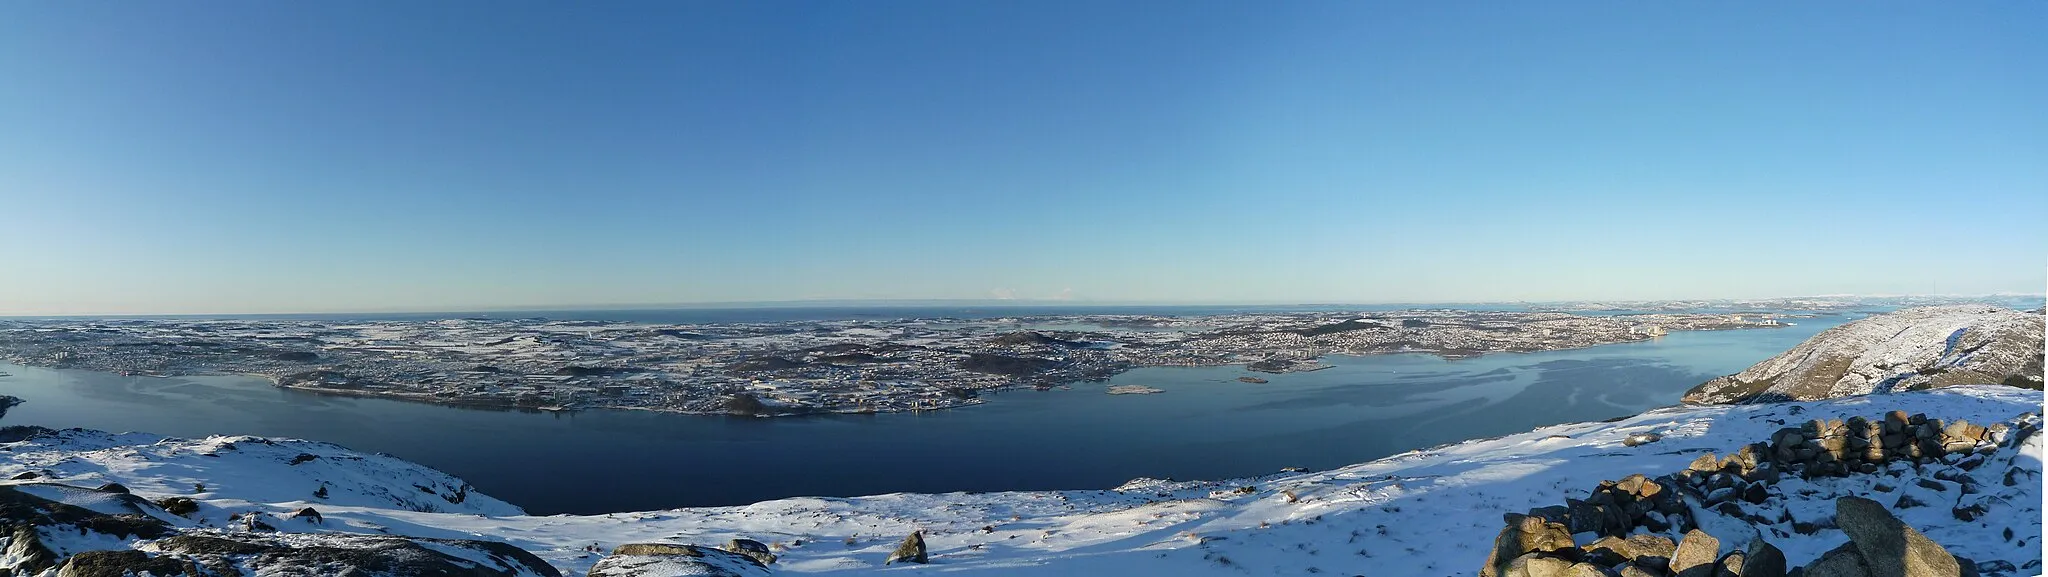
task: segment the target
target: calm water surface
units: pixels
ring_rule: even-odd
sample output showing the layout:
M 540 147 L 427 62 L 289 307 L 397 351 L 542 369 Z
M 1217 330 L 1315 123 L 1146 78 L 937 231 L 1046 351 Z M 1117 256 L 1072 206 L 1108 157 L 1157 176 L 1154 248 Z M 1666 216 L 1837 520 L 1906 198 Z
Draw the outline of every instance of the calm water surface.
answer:
M 447 471 L 536 514 L 608 512 L 732 504 L 799 495 L 847 496 L 879 493 L 1109 488 L 1139 476 L 1187 479 L 1242 477 L 1293 466 L 1328 468 L 1449 442 L 1518 432 L 1542 425 L 1609 418 L 1676 403 L 1682 391 L 1709 378 L 1738 371 L 1852 317 L 1811 318 L 1781 329 L 1675 333 L 1654 341 L 1530 354 L 1498 354 L 1454 361 L 1419 354 L 1326 358 L 1336 369 L 1268 376 L 1269 384 L 1238 383 L 1242 367 L 1148 368 L 1125 373 L 1107 383 L 1077 384 L 1066 390 L 1001 392 L 981 406 L 933 413 L 766 419 L 610 411 L 551 414 L 463 409 L 394 401 L 326 396 L 278 389 L 264 381 L 240 377 L 148 378 L 0 364 L 0 392 L 28 400 L 5 415 L 3 423 L 151 432 L 176 436 L 247 434 L 325 440 L 365 451 L 386 452 Z M 1136 383 L 1166 390 L 1152 395 L 1105 395 L 1105 387 Z

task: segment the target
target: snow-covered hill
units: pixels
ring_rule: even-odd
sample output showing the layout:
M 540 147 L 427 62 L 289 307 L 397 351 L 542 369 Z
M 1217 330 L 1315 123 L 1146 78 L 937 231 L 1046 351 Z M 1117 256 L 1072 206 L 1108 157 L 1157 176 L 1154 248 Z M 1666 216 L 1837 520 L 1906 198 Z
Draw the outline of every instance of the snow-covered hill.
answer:
M 856 574 L 894 572 L 990 575 L 1470 575 L 1484 563 L 1504 515 L 1585 497 L 1602 480 L 1680 471 L 1706 451 L 1725 453 L 1811 419 L 1874 418 L 1893 410 L 1982 424 L 2009 422 L 2041 410 L 2041 392 L 2001 386 L 1961 386 L 1933 390 L 1792 403 L 1675 407 L 1607 423 L 1571 424 L 1409 453 L 1329 471 L 1284 473 L 1235 481 L 1136 481 L 1114 490 L 886 495 L 846 499 L 790 498 L 745 506 L 579 516 L 531 517 L 479 505 L 498 502 L 469 491 L 461 513 L 418 511 L 383 499 L 411 488 L 411 478 L 328 474 L 329 500 L 306 497 L 307 485 L 271 490 L 262 479 L 302 480 L 287 462 L 306 446 L 278 440 L 280 452 L 212 451 L 220 457 L 198 457 L 208 442 L 74 433 L 0 446 L 0 471 L 52 469 L 64 480 L 118 481 L 147 498 L 189 494 L 194 481 L 209 485 L 189 523 L 198 530 L 234 526 L 227 514 L 256 511 L 286 534 L 363 534 L 499 541 L 531 552 L 571 576 L 587 573 L 607 549 L 627 543 L 671 543 L 716 546 L 740 537 L 768 543 L 778 557 L 773 573 Z M 1986 563 L 2005 562 L 2029 576 L 2040 571 L 2042 437 L 2032 434 L 1970 471 L 1938 463 L 1811 481 L 1787 477 L 1773 488 L 1779 499 L 1743 508 L 1744 515 L 1782 521 L 1756 525 L 1698 506 L 1694 516 L 1731 551 L 1758 535 L 1783 550 L 1793 566 L 1806 564 L 1848 539 L 1827 518 L 1838 496 L 1908 494 L 1927 505 L 1892 511 L 1958 556 Z M 882 564 L 910 532 L 922 530 L 931 565 Z M 606 490 L 602 474 L 562 480 L 572 490 Z M 1964 522 L 1951 509 L 1965 498 L 1989 510 Z M 311 505 L 325 517 L 322 524 L 285 519 L 287 513 Z M 160 548 L 145 538 L 100 542 L 105 547 Z M 1658 433 L 1662 440 L 1631 447 L 1622 441 L 1637 433 Z M 341 454 L 307 451 L 342 464 Z
M 231 508 L 247 503 L 304 503 L 314 506 L 346 506 L 489 515 L 522 515 L 520 508 L 474 491 L 466 482 L 445 473 L 388 455 L 359 453 L 331 443 L 246 436 L 217 436 L 192 440 L 141 433 L 119 434 L 80 429 L 53 430 L 19 426 L 0 429 L 0 441 L 8 441 L 5 458 L 0 460 L 0 478 L 26 476 L 38 481 L 92 487 L 115 481 L 142 495 L 186 497 Z
M 2037 311 L 2022 311 L 1987 305 L 1957 305 L 1908 309 L 1858 320 L 1824 331 L 1792 349 L 1736 374 L 1713 379 L 1692 389 L 1683 397 L 1686 403 L 1707 404 L 1765 400 L 1812 400 L 1878 392 L 1912 390 L 1969 384 L 1999 383 L 2041 390 L 2043 383 L 2043 315 Z

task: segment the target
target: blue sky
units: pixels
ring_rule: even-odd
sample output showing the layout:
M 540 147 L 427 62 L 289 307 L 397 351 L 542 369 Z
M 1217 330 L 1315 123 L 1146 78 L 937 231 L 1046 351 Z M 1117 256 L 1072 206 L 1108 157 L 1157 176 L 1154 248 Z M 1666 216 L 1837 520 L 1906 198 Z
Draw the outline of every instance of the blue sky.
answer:
M 1071 298 L 1099 302 L 1418 302 L 2042 291 L 2048 260 L 2048 44 L 2048 3 L 1301 2 L 1278 11 L 1253 2 L 451 2 L 16 2 L 0 15 L 0 314 L 333 311 L 833 299 Z

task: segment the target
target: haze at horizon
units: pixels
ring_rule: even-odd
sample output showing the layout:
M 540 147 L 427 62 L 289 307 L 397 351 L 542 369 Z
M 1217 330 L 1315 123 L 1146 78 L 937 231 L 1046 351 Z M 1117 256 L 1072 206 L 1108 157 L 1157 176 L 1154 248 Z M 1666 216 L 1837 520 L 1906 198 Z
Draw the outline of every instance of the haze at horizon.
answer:
M 560 5 L 522 2 L 290 4 L 211 2 L 192 5 L 71 3 L 0 8 L 0 314 L 112 314 L 436 310 L 824 299 L 1072 299 L 1078 302 L 1273 303 L 1479 302 L 1803 296 L 1807 294 L 2041 293 L 2048 246 L 2048 119 L 2041 4 L 1574 4 L 1406 7 L 1307 2 L 1286 13 L 1230 2 L 1179 4 L 1171 11 L 1128 5 L 909 2 Z

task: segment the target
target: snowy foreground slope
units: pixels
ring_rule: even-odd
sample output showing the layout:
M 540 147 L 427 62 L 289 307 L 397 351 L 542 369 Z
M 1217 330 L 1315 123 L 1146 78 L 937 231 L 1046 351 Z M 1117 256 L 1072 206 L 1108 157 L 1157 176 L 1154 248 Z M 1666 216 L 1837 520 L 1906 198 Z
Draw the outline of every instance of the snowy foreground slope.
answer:
M 2033 389 L 2043 389 L 2043 351 L 2044 319 L 2041 313 L 1986 305 L 1955 305 L 1907 309 L 1862 319 L 1823 331 L 1792 349 L 1737 373 L 1708 381 L 1687 392 L 1683 401 L 1698 405 L 1763 400 L 1812 400 L 1878 392 L 1914 390 L 1967 384 L 1998 383 Z
M 117 434 L 77 429 L 50 431 L 36 427 L 10 427 L 0 441 L 13 441 L 0 464 L 0 475 L 11 476 L 32 472 L 44 480 L 96 486 L 101 482 L 119 482 L 140 496 L 184 496 L 231 509 L 249 504 L 306 501 L 316 504 L 489 515 L 522 515 L 520 508 L 477 492 L 462 480 L 442 472 L 391 456 L 361 454 L 330 443 L 242 436 L 216 436 L 192 441 L 142 433 Z M 24 442 L 19 438 L 39 429 L 43 432 Z M 313 496 L 324 488 L 324 497 Z
M 1878 416 L 1893 410 L 1990 425 L 2042 410 L 2041 392 L 2000 386 L 1963 386 L 1926 391 L 1778 404 L 1668 408 L 1613 422 L 1563 425 L 1410 453 L 1339 469 L 1218 482 L 1135 481 L 1117 490 L 964 494 L 896 494 L 847 499 L 790 498 L 746 506 L 580 516 L 527 517 L 472 490 L 456 513 L 414 511 L 390 497 L 411 489 L 412 479 L 358 471 L 325 473 L 329 499 L 316 499 L 295 469 L 326 459 L 336 466 L 357 464 L 325 449 L 299 466 L 279 457 L 309 445 L 277 440 L 278 452 L 215 451 L 220 457 L 191 457 L 216 440 L 189 441 L 72 432 L 0 446 L 0 475 L 47 469 L 68 486 L 118 482 L 144 497 L 193 496 L 203 505 L 186 523 L 194 527 L 234 527 L 233 512 L 265 511 L 269 524 L 286 533 L 351 533 L 500 541 L 524 549 L 569 575 L 586 574 L 606 550 L 627 543 L 671 543 L 716 546 L 738 537 L 769 543 L 779 557 L 774 573 L 1043 575 L 1472 575 L 1484 562 L 1504 515 L 1585 497 L 1600 481 L 1680 471 L 1706 451 L 1725 453 L 1806 420 Z M 1801 534 L 1792 523 L 1828 525 L 1836 496 L 1879 496 L 1889 504 L 1902 491 L 1932 505 L 1893 511 L 1956 555 L 1982 562 L 2007 561 L 2022 574 L 2040 574 L 2042 435 L 2034 435 L 1970 472 L 1933 465 L 1904 476 L 1971 475 L 1989 512 L 1962 522 L 1950 510 L 1962 496 L 1938 482 L 1873 474 L 1807 481 L 1788 478 L 1774 487 L 1785 497 L 1778 525 L 1750 525 L 1702 508 L 1694 514 L 1730 551 L 1761 534 L 1799 567 L 1847 540 L 1832 527 Z M 904 536 L 921 529 L 930 550 L 930 565 L 881 564 Z M 562 478 L 565 490 L 606 491 L 602 475 Z M 1626 448 L 1623 439 L 1643 431 L 1662 434 L 1662 441 Z M 325 522 L 284 519 L 287 512 L 316 506 Z M 103 539 L 97 548 L 154 547 L 143 540 Z M 193 482 L 207 483 L 209 492 L 191 495 Z

